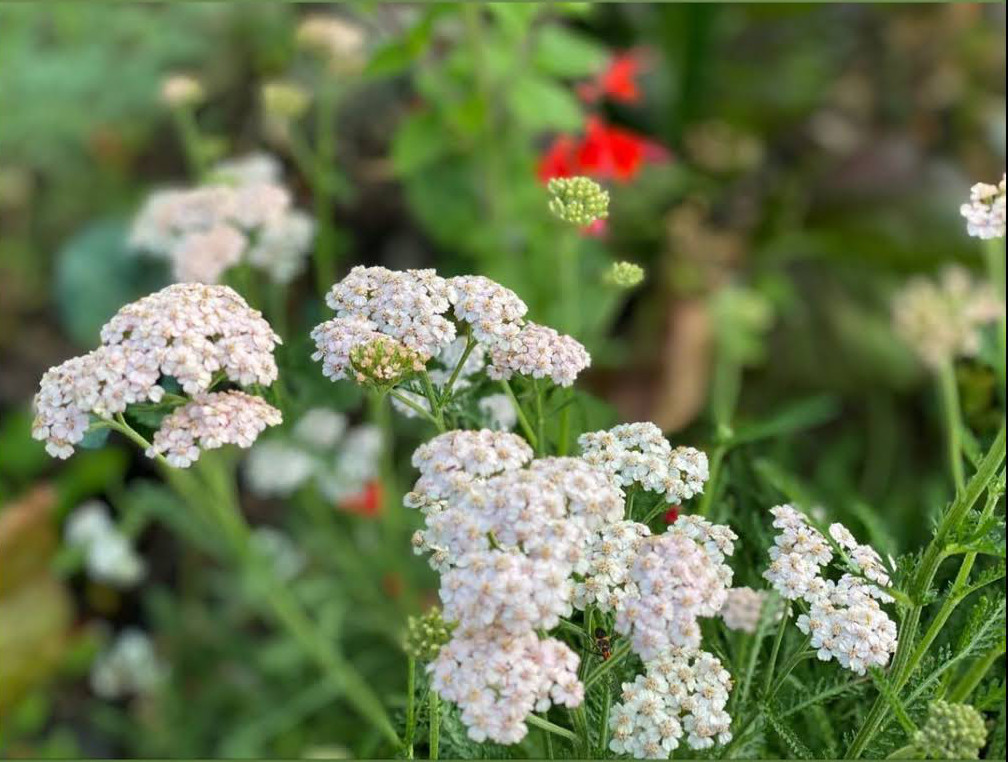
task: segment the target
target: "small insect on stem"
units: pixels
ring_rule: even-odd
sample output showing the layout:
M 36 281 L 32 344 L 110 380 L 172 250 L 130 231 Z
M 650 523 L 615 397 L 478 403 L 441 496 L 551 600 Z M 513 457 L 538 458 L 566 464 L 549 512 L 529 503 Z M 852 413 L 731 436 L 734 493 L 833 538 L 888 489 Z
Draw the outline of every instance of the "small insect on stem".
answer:
M 611 638 L 604 628 L 599 627 L 594 630 L 594 643 L 598 653 L 603 661 L 608 660 L 612 654 L 612 645 Z

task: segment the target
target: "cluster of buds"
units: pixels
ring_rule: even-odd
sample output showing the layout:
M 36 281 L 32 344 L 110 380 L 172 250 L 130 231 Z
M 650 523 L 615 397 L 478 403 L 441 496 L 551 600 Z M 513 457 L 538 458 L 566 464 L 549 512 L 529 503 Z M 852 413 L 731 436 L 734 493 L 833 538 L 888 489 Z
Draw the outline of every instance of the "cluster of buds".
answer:
M 205 90 L 201 82 L 193 76 L 185 74 L 171 74 L 162 81 L 160 97 L 163 103 L 170 108 L 185 108 L 197 105 L 205 99 Z
M 580 176 L 568 178 L 555 178 L 549 181 L 547 188 L 552 197 L 549 202 L 549 209 L 557 217 L 567 223 L 583 228 L 608 217 L 609 195 L 597 182 L 586 177 Z
M 379 335 L 368 342 L 354 346 L 350 351 L 349 358 L 356 379 L 360 384 L 373 386 L 382 389 L 390 389 L 412 374 L 422 371 L 425 366 L 424 358 L 416 351 L 387 336 Z
M 366 39 L 363 29 L 355 24 L 331 15 L 316 14 L 308 17 L 300 24 L 296 34 L 296 40 L 300 46 L 322 59 L 332 73 L 352 73 L 360 70 L 364 63 L 364 51 Z
M 293 82 L 278 80 L 274 80 L 265 83 L 262 87 L 260 95 L 263 113 L 268 121 L 283 124 L 297 119 L 304 115 L 311 103 L 311 94 L 305 89 Z
M 620 261 L 613 263 L 603 276 L 603 282 L 607 285 L 619 289 L 631 289 L 641 284 L 645 277 L 645 271 L 641 266 L 627 261 Z
M 434 607 L 421 616 L 409 616 L 407 630 L 404 637 L 403 647 L 408 656 L 422 662 L 432 662 L 437 656 L 442 646 L 448 642 L 451 636 L 453 625 L 444 621 L 440 607 Z
M 926 723 L 913 735 L 912 744 L 927 759 L 977 759 L 986 739 L 986 728 L 983 716 L 973 707 L 967 704 L 956 704 L 938 700 L 931 703 Z

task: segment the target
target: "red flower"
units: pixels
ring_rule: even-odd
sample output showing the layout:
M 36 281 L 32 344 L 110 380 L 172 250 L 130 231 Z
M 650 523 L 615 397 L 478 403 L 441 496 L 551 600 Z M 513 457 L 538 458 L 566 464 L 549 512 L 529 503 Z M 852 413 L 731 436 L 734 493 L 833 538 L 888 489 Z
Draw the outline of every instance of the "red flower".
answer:
M 568 135 L 559 135 L 539 160 L 537 171 L 540 182 L 545 183 L 554 178 L 570 177 L 575 175 L 577 170 L 575 163 L 577 147 L 573 138 Z
M 605 70 L 594 81 L 578 86 L 578 93 L 585 102 L 593 103 L 604 97 L 620 103 L 635 104 L 641 100 L 641 92 L 636 80 L 642 69 L 642 60 L 637 53 L 632 51 L 614 56 Z
M 662 146 L 632 131 L 605 123 L 596 115 L 588 119 L 585 136 L 578 140 L 568 135 L 559 135 L 540 159 L 537 173 L 540 181 L 545 182 L 555 177 L 566 177 L 582 175 L 625 182 L 633 179 L 645 164 L 666 160 L 669 154 Z
M 664 519 L 667 524 L 673 524 L 679 518 L 680 512 L 680 506 L 676 505 L 672 505 L 669 509 L 664 515 Z
M 368 518 L 374 518 L 380 515 L 382 511 L 383 493 L 380 481 L 374 480 L 367 483 L 360 492 L 343 499 L 339 504 L 339 509 Z

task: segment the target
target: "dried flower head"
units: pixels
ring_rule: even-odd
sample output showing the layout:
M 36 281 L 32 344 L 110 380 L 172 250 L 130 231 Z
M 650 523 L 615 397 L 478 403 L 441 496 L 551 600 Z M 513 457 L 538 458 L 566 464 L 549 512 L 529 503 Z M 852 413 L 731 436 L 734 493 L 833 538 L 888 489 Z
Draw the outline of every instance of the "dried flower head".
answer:
M 205 97 L 205 91 L 201 82 L 193 76 L 185 74 L 173 74 L 165 78 L 161 84 L 161 101 L 166 105 L 172 108 L 186 107 L 196 105 L 202 102 Z
M 625 261 L 613 262 L 603 276 L 603 282 L 608 285 L 620 289 L 629 289 L 634 288 L 643 282 L 645 275 L 644 269 L 640 265 Z
M 281 412 L 260 398 L 236 391 L 199 394 L 190 402 L 176 409 L 162 421 L 160 428 L 155 432 L 151 447 L 146 450 L 147 457 L 164 456 L 170 466 L 186 469 L 199 458 L 202 450 L 215 449 L 227 444 L 234 444 L 243 448 L 251 447 L 260 433 L 270 426 L 279 425 L 282 421 Z
M 966 219 L 968 235 L 984 239 L 1004 238 L 1006 229 L 1006 179 L 1004 173 L 998 185 L 979 183 L 972 186 L 969 201 L 961 206 L 960 213 Z
M 380 335 L 366 342 L 358 344 L 351 348 L 349 358 L 356 380 L 363 385 L 369 385 L 387 389 L 393 387 L 411 374 L 424 370 L 424 360 L 417 352 L 384 335 Z
M 557 217 L 567 223 L 581 227 L 586 227 L 597 221 L 608 218 L 609 194 L 595 181 L 587 177 L 580 176 L 568 178 L 560 177 L 549 180 L 547 187 L 550 194 L 549 209 Z
M 552 382 L 560 386 L 571 386 L 581 372 L 590 365 L 591 359 L 584 346 L 573 338 L 559 333 L 554 329 L 527 321 L 508 347 L 495 347 L 491 352 L 491 362 L 487 373 L 493 379 L 508 379 L 515 374 L 535 379 L 549 378 Z
M 997 296 L 991 285 L 975 283 L 967 271 L 959 267 L 949 267 L 943 271 L 938 283 L 926 278 L 916 278 L 907 283 L 893 300 L 893 318 L 896 331 L 927 367 L 937 368 L 961 356 L 975 356 L 981 347 L 981 327 L 1004 315 L 1005 305 Z

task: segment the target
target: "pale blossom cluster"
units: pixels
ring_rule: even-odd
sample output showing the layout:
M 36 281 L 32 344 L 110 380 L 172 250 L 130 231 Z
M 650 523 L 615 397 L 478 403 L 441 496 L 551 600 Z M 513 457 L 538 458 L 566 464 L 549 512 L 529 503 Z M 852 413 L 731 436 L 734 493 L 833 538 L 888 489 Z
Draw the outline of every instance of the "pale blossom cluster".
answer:
M 1005 315 L 1005 306 L 990 283 L 977 283 L 964 268 L 953 266 L 945 269 L 937 281 L 922 277 L 911 279 L 894 297 L 892 306 L 893 322 L 897 332 L 927 367 L 937 368 L 959 357 L 973 357 L 980 351 L 982 341 L 981 328 Z
M 646 661 L 653 659 L 670 649 L 695 649 L 699 647 L 701 636 L 698 618 L 715 616 L 724 604 L 731 579 L 731 570 L 718 559 L 717 541 L 711 536 L 709 540 L 692 537 L 688 531 L 673 531 L 678 521 L 664 534 L 643 539 L 630 570 L 629 579 L 636 589 L 621 600 L 616 613 L 616 630 L 630 638 L 632 649 Z M 725 527 L 717 527 L 717 534 L 721 534 Z
M 109 648 L 99 655 L 91 666 L 90 681 L 93 692 L 104 699 L 113 700 L 132 695 L 148 694 L 162 684 L 168 675 L 167 667 L 159 657 L 150 638 L 141 630 L 127 627 L 116 639 Z
M 541 639 L 532 631 L 514 635 L 501 630 L 458 630 L 448 643 L 442 646 L 435 661 L 427 667 L 431 677 L 431 688 L 444 698 L 457 704 L 470 738 L 478 742 L 490 740 L 509 745 L 521 741 L 527 733 L 525 718 L 533 712 L 544 712 L 554 705 L 577 707 L 583 702 L 584 688 L 577 675 L 579 657 L 561 641 L 551 638 Z
M 164 418 L 146 453 L 149 457 L 164 456 L 170 466 L 187 469 L 199 458 L 202 450 L 216 449 L 226 444 L 233 444 L 243 448 L 251 447 L 257 438 L 267 427 L 278 425 L 282 422 L 281 412 L 261 398 L 238 391 L 200 393 L 189 402 L 177 408 Z
M 343 74 L 351 73 L 363 66 L 366 37 L 362 28 L 349 20 L 328 14 L 313 14 L 306 17 L 297 29 L 296 38 L 298 44 L 323 58 L 332 72 Z
M 808 613 L 799 616 L 795 624 L 811 638 L 811 645 L 817 649 L 819 658 L 825 662 L 834 658 L 845 668 L 863 675 L 869 667 L 885 667 L 897 644 L 897 632 L 895 624 L 881 607 L 879 601 L 890 602 L 893 598 L 883 589 L 892 586 L 889 575 L 878 553 L 868 546 L 859 544 L 846 527 L 838 523 L 830 527 L 829 534 L 840 548 L 846 561 L 856 574 L 846 573 L 837 581 L 824 577 L 824 570 L 834 558 L 833 549 L 824 535 L 810 525 L 804 516 L 788 504 L 770 509 L 774 517 L 773 525 L 779 532 L 770 551 L 771 563 L 763 575 L 785 599 L 805 601 L 809 608 Z
M 290 194 L 280 183 L 280 165 L 276 159 L 263 153 L 221 163 L 211 172 L 209 184 L 190 189 L 170 189 L 156 192 L 149 197 L 134 221 L 130 236 L 130 244 L 140 251 L 167 259 L 171 265 L 174 279 L 184 282 L 217 283 L 229 268 L 244 262 L 264 271 L 276 283 L 289 283 L 303 270 L 314 233 L 314 224 L 308 215 L 292 207 Z
M 67 543 L 72 547 L 78 548 L 83 554 L 85 568 L 91 579 L 120 588 L 134 587 L 146 574 L 146 563 L 135 551 L 131 542 L 118 528 L 112 520 L 105 504 L 97 500 L 89 500 L 75 509 L 68 519 L 64 530 Z
M 960 212 L 967 222 L 967 229 L 970 236 L 985 239 L 1004 238 L 1006 229 L 1006 179 L 1004 173 L 999 184 L 978 183 L 972 186 L 969 201 L 960 207 Z
M 491 351 L 491 362 L 487 373 L 493 379 L 509 379 L 515 374 L 536 379 L 548 378 L 558 386 L 571 386 L 581 372 L 590 365 L 590 355 L 578 341 L 551 328 L 527 321 L 512 341 L 494 346 Z
M 764 607 L 768 603 L 769 596 L 766 591 L 753 589 L 749 587 L 739 587 L 729 589 L 724 603 L 719 614 L 726 627 L 731 630 L 752 634 L 756 633 Z
M 645 674 L 637 676 L 633 683 L 623 683 L 621 701 L 613 705 L 609 720 L 611 735 L 609 749 L 619 754 L 628 754 L 637 759 L 667 759 L 680 744 L 684 735 L 690 749 L 698 750 L 729 742 L 732 737 L 730 730 L 731 718 L 725 710 L 732 686 L 731 678 L 717 657 L 704 651 L 671 649 L 645 664 Z
M 161 401 L 165 392 L 160 383 L 163 376 L 174 378 L 187 394 L 194 395 L 210 389 L 216 378 L 225 378 L 239 385 L 270 384 L 278 377 L 273 351 L 280 340 L 266 321 L 229 287 L 198 284 L 176 284 L 123 307 L 101 330 L 101 347 L 53 368 L 43 375 L 34 403 L 36 415 L 33 427 L 33 437 L 46 441 L 46 450 L 55 457 L 68 458 L 89 428 L 92 415 L 108 418 L 125 411 L 130 404 Z
M 439 384 L 446 383 L 461 355 L 469 344 L 469 339 L 455 343 L 463 325 L 469 338 L 479 345 L 479 352 L 472 351 L 473 373 L 485 362 L 484 352 L 489 353 L 490 363 L 486 373 L 493 379 L 506 379 L 517 374 L 537 379 L 549 378 L 558 385 L 569 386 L 591 360 L 579 342 L 552 329 L 523 320 L 527 307 L 514 292 L 482 276 L 463 276 L 447 279 L 439 277 L 433 269 L 394 271 L 381 267 L 356 267 L 330 290 L 325 300 L 338 316 L 316 327 L 312 334 L 318 350 L 312 357 L 323 362 L 324 373 L 333 380 L 346 377 L 351 353 L 357 345 L 375 340 L 377 334 L 388 336 L 418 354 L 423 364 L 438 356 Z M 409 389 L 404 396 L 426 409 L 416 389 Z
M 673 449 L 657 426 L 649 422 L 619 424 L 611 429 L 582 434 L 578 441 L 586 461 L 610 474 L 619 486 L 628 487 L 636 484 L 646 490 L 663 494 L 669 503 L 679 503 L 701 493 L 710 473 L 706 454 L 693 448 L 680 446 Z
M 586 553 L 586 570 L 580 579 L 575 582 L 573 594 L 573 605 L 581 611 L 592 605 L 607 613 L 617 609 L 625 597 L 636 593 L 636 587 L 630 580 L 630 567 L 636 557 L 641 541 L 650 535 L 650 531 L 646 525 L 631 521 L 618 521 L 604 527 L 593 539 Z

